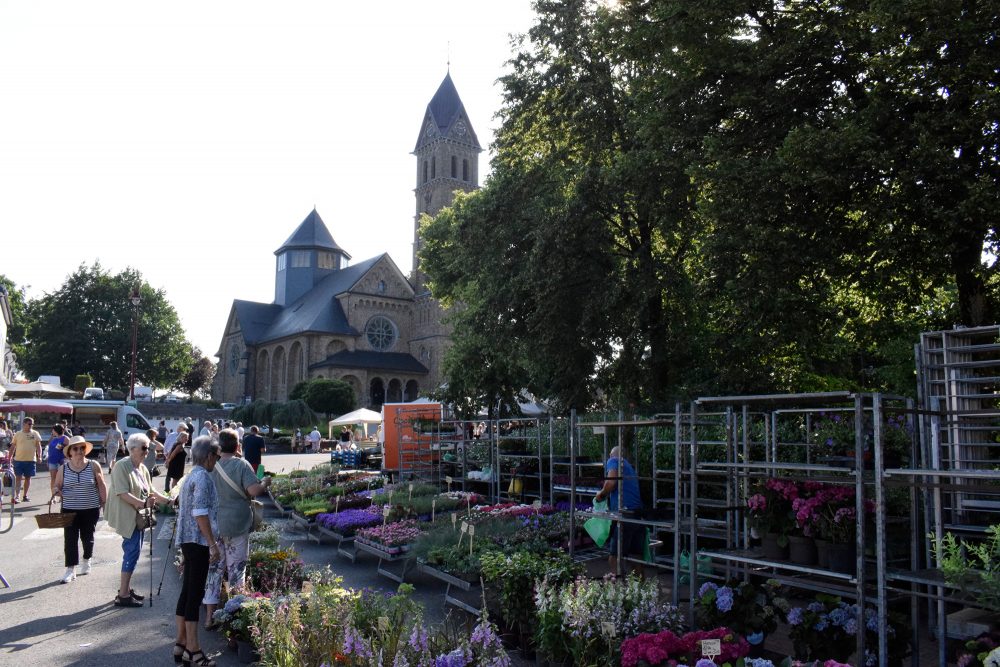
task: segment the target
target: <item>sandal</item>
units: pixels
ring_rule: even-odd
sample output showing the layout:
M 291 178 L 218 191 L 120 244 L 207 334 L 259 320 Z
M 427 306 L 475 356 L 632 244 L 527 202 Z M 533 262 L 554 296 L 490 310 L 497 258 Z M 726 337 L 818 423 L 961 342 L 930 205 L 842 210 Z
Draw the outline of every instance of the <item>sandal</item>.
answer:
M 192 653 L 185 649 L 183 656 L 183 662 L 186 667 L 189 667 L 193 665 L 200 667 L 216 667 L 216 662 L 206 656 L 202 650 L 199 650 Z
M 138 608 L 144 605 L 131 597 L 127 597 L 123 598 L 116 596 L 114 603 L 114 606 L 121 607 Z
M 183 655 L 186 649 L 185 645 L 180 643 L 175 643 L 173 650 L 173 658 L 175 663 L 183 663 Z
M 204 630 L 211 632 L 218 630 L 221 627 L 221 623 L 217 622 L 211 622 L 203 626 Z
M 137 601 L 143 601 L 145 598 L 145 596 L 138 594 L 134 589 L 130 589 L 129 593 L 131 598 Z

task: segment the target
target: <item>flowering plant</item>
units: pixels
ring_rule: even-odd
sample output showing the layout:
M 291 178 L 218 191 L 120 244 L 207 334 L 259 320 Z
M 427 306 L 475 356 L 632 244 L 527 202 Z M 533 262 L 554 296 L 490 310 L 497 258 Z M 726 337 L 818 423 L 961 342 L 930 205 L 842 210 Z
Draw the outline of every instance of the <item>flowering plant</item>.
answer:
M 746 637 L 769 634 L 775 631 L 778 621 L 784 619 L 789 607 L 788 601 L 779 595 L 781 585 L 774 579 L 768 581 L 759 588 L 748 582 L 728 582 L 721 587 L 711 582 L 704 583 L 698 591 L 696 611 L 699 624 L 703 627 L 727 627 Z
M 261 615 L 271 612 L 271 599 L 260 593 L 251 594 L 239 594 L 230 598 L 222 608 L 218 609 L 213 613 L 212 621 L 221 625 L 223 631 L 226 635 L 242 641 L 253 642 L 252 629 L 259 625 Z
M 658 602 L 657 582 L 644 580 L 630 574 L 624 579 L 605 578 L 601 580 L 590 580 L 582 577 L 562 587 L 545 579 L 536 587 L 535 603 L 539 621 L 536 636 L 539 648 L 551 659 L 560 659 L 568 654 L 573 664 L 613 663 L 620 650 L 622 639 L 663 629 L 678 630 L 681 626 L 681 615 L 673 605 Z
M 522 633 L 532 633 L 536 623 L 534 595 L 537 582 L 547 577 L 551 584 L 566 584 L 580 573 L 581 567 L 563 552 L 552 552 L 541 554 L 520 550 L 511 554 L 500 552 L 488 552 L 481 555 L 481 567 L 487 595 L 493 595 L 499 601 L 501 618 L 508 627 L 517 629 Z
M 387 547 L 393 547 L 411 544 L 419 537 L 422 531 L 416 520 L 411 519 L 358 530 L 358 538 L 381 544 Z
M 788 612 L 787 618 L 796 658 L 812 660 L 834 660 L 845 663 L 853 651 L 858 630 L 866 633 L 866 646 L 878 647 L 878 615 L 873 607 L 864 608 L 863 625 L 858 624 L 859 608 L 856 604 L 849 605 L 836 596 L 817 595 L 816 600 L 805 607 L 795 607 Z M 897 632 L 896 627 L 906 621 L 890 612 L 887 625 L 888 651 L 887 662 L 891 665 L 902 664 L 902 659 L 909 654 L 908 632 Z M 878 656 L 875 650 L 868 648 L 864 654 L 864 667 L 872 667 L 878 664 Z
M 747 499 L 748 519 L 759 536 L 770 533 L 778 534 L 778 544 L 784 546 L 788 543 L 787 536 L 795 527 L 792 509 L 792 504 L 799 496 L 799 487 L 794 481 L 777 478 L 770 478 Z
M 249 589 L 265 594 L 275 593 L 279 594 L 297 590 L 301 585 L 304 579 L 304 562 L 291 547 L 274 551 L 266 550 L 255 550 L 250 553 L 247 568 L 247 576 Z
M 322 513 L 315 518 L 319 525 L 334 532 L 345 535 L 351 535 L 359 528 L 373 526 L 383 521 L 381 507 L 375 506 L 363 509 L 349 509 L 334 513 Z
M 852 542 L 856 534 L 856 517 L 855 488 L 852 486 L 809 483 L 809 487 L 803 489 L 802 495 L 793 502 L 796 524 L 805 536 L 818 536 L 831 542 L 842 544 Z M 874 512 L 874 502 L 865 501 L 866 512 Z
M 1000 654 L 1000 632 L 985 632 L 970 640 L 966 641 L 958 651 L 956 657 L 956 667 L 986 667 L 986 660 L 992 656 L 995 660 Z
M 639 667 L 663 665 L 694 665 L 702 667 L 703 663 L 725 666 L 740 665 L 740 661 L 749 653 L 750 646 L 743 637 L 728 628 L 724 627 L 706 631 L 697 631 L 678 636 L 668 629 L 654 634 L 642 634 L 624 641 L 621 648 L 621 667 Z M 701 642 L 707 639 L 720 639 L 721 654 L 715 657 L 716 661 L 701 659 Z

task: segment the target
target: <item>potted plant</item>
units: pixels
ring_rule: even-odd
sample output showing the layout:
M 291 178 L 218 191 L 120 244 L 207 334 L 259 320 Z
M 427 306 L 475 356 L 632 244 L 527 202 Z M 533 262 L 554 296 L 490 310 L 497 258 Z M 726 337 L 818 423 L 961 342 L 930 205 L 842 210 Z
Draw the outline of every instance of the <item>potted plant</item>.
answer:
M 755 653 L 761 651 L 766 636 L 774 632 L 779 620 L 783 621 L 789 608 L 787 600 L 780 595 L 780 583 L 772 579 L 758 587 L 746 581 L 740 582 L 732 581 L 720 586 L 712 582 L 704 583 L 699 590 L 696 605 L 696 612 L 699 625 L 705 628 L 727 627 L 745 637 Z
M 743 667 L 743 660 L 748 654 L 750 648 L 744 638 L 729 628 L 722 627 L 709 630 L 696 631 L 680 636 L 669 630 L 653 633 L 642 634 L 623 641 L 621 649 L 621 667 L 651 667 L 685 665 L 717 665 L 721 667 Z M 712 660 L 702 658 L 701 641 L 719 639 L 721 653 Z
M 783 559 L 788 557 L 788 535 L 793 532 L 795 525 L 791 504 L 799 497 L 799 488 L 793 480 L 770 478 L 747 499 L 748 519 L 754 532 L 761 540 L 765 559 Z
M 260 549 L 250 552 L 247 567 L 247 575 L 248 585 L 251 590 L 264 594 L 281 594 L 298 590 L 301 586 L 304 579 L 304 563 L 295 550 L 289 547 L 277 550 L 270 550 Z

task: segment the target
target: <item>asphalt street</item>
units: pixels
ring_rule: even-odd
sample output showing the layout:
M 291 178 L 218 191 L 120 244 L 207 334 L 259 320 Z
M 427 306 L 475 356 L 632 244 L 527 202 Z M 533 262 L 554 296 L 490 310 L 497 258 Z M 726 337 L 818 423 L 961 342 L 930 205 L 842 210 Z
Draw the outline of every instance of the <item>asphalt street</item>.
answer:
M 0 536 L 0 572 L 10 585 L 6 589 L 0 582 L 0 666 L 17 665 L 131 667 L 139 663 L 149 667 L 174 665 L 171 653 L 175 634 L 174 609 L 181 583 L 176 568 L 164 561 L 173 555 L 169 545 L 173 517 L 163 518 L 155 529 L 150 562 L 150 542 L 147 538 L 132 584 L 136 591 L 148 597 L 142 608 L 119 608 L 112 605 L 118 585 L 122 553 L 121 540 L 103 521 L 98 525 L 92 571 L 68 584 L 60 583 L 64 570 L 62 529 L 38 529 L 33 515 L 47 511 L 47 479 L 36 478 L 29 504 L 19 504 L 13 530 Z M 362 554 L 354 565 L 336 554 L 336 545 L 311 541 L 299 526 L 279 518 L 273 507 L 266 503 L 266 519 L 281 528 L 283 541 L 294 545 L 308 565 L 329 565 L 349 587 L 394 590 L 398 584 L 376 573 L 376 558 Z M 424 605 L 428 622 L 440 620 L 445 613 L 442 586 L 418 574 L 406 578 L 417 586 L 416 598 Z M 265 454 L 266 469 L 279 472 L 308 467 L 330 460 L 328 454 Z M 217 633 L 201 632 L 202 648 L 221 665 L 239 665 L 236 654 L 227 650 L 224 639 Z M 153 481 L 161 489 L 162 476 Z M 151 607 L 149 595 L 151 579 L 153 595 Z

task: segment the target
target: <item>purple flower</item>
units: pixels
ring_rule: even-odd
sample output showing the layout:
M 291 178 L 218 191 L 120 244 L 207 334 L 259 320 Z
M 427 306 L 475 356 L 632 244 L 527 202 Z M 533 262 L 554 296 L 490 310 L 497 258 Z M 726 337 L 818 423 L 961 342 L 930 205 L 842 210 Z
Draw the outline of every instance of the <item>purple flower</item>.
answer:
M 716 664 L 712 660 L 705 658 L 701 658 L 696 663 L 695 667 L 716 667 Z
M 731 610 L 733 606 L 733 590 L 727 586 L 723 586 L 716 591 L 716 607 L 723 612 L 727 612 Z
M 798 625 L 802 622 L 803 618 L 803 609 L 800 607 L 795 607 L 788 612 L 787 619 L 789 625 L 794 626 Z
M 715 583 L 711 582 L 707 582 L 699 588 L 698 595 L 700 597 L 705 597 L 708 593 L 712 591 L 717 591 L 718 587 Z

